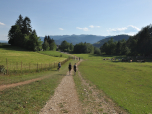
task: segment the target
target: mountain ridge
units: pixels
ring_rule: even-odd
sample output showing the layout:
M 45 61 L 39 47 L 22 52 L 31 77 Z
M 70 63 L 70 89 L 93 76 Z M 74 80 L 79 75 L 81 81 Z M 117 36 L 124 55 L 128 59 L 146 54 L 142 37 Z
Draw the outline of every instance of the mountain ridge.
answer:
M 107 43 L 109 39 L 110 40 L 112 37 L 114 42 L 117 41 L 122 40 L 123 39 L 128 40 L 130 36 L 128 35 L 123 34 L 121 35 L 111 36 L 101 40 L 93 44 L 93 46 L 100 48 L 106 41 Z
M 62 41 L 66 40 L 68 42 L 73 44 L 74 45 L 78 43 L 83 42 L 84 43 L 85 42 L 93 44 L 94 43 L 100 40 L 105 38 L 105 36 L 90 35 L 50 35 L 50 38 L 53 38 L 56 44 L 59 45 L 60 45 Z M 40 37 L 42 41 L 44 41 L 44 37 Z

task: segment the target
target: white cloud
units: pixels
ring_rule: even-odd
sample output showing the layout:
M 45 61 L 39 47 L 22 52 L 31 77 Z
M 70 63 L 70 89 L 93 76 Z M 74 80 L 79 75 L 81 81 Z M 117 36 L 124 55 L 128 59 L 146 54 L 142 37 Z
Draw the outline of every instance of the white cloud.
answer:
M 76 28 L 84 31 L 88 31 L 89 29 L 85 27 L 85 28 L 76 27 Z
M 134 28 L 139 31 L 142 30 L 132 25 L 127 26 L 130 27 Z
M 5 25 L 5 24 L 0 22 L 0 25 Z
M 94 28 L 94 26 L 92 25 L 89 26 L 90 28 Z
M 65 30 L 63 28 L 59 28 L 59 30 Z
M 132 34 L 141 30 L 139 28 L 132 25 L 128 25 L 130 26 L 119 28 L 110 28 L 106 31 L 110 32 L 123 33 L 131 33 Z
M 94 27 L 99 28 L 101 27 L 99 26 L 89 25 L 91 26 L 88 27 L 92 28 L 96 28 Z

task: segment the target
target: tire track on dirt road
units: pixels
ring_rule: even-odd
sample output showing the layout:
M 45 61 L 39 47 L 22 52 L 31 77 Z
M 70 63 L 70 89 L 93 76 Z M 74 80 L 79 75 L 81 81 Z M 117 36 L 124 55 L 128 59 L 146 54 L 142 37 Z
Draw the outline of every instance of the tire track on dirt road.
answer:
M 0 91 L 2 91 L 8 88 L 12 88 L 18 86 L 27 84 L 37 81 L 44 79 L 49 77 L 50 76 L 46 76 L 38 78 L 37 78 L 25 81 L 11 84 L 3 85 L 0 86 Z

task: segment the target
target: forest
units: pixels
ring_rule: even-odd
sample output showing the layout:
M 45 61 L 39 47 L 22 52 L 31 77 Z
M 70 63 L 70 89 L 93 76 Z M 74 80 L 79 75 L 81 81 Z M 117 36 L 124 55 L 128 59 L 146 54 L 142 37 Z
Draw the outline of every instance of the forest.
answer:
M 152 53 L 152 26 L 151 24 L 141 29 L 141 31 L 139 31 L 136 35 L 132 36 L 130 36 L 128 40 L 126 40 L 124 39 L 117 42 L 114 42 L 112 38 L 107 42 L 103 44 L 104 45 L 100 47 L 101 52 L 106 54 L 109 55 L 133 55 L 137 56 L 135 55 L 144 56 L 150 56 Z

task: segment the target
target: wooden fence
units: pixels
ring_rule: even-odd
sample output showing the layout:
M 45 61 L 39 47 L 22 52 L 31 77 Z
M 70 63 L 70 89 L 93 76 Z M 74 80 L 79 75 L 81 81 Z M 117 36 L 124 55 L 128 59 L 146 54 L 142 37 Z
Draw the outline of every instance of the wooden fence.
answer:
M 5 67 L 5 74 L 7 75 L 21 73 L 37 72 L 39 72 L 43 70 L 51 70 L 53 68 L 57 68 L 58 66 L 58 62 L 48 63 L 49 64 L 38 63 L 34 64 L 30 63 L 23 63 L 22 61 L 20 62 L 13 63 L 9 62 L 7 58 L 6 59 L 6 65 L 4 65 Z M 61 65 L 62 65 L 66 62 L 71 59 L 73 59 L 73 57 L 70 57 L 66 59 L 62 61 L 61 60 Z

